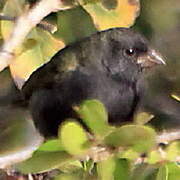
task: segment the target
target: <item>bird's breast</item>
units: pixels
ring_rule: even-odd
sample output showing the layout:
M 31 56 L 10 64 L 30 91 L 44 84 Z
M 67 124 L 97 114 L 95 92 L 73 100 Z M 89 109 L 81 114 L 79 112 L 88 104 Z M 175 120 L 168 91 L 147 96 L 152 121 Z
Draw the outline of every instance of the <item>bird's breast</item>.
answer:
M 125 121 L 127 118 L 132 112 L 132 107 L 134 103 L 135 95 L 135 91 L 131 85 L 130 84 L 123 81 L 115 81 L 109 77 L 94 73 L 88 74 L 83 74 L 76 72 L 70 77 L 70 78 L 66 80 L 60 85 L 60 91 L 62 96 L 63 94 L 64 100 L 65 102 L 71 105 L 76 105 L 82 102 L 83 100 L 88 99 L 97 99 L 101 101 L 105 106 L 109 115 L 109 119 L 113 122 L 117 121 Z

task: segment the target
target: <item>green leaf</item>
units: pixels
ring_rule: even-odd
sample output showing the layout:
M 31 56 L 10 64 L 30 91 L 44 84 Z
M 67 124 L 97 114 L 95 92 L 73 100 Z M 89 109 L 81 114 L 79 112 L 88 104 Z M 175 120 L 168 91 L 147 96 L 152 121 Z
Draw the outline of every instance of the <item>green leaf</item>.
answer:
M 127 160 L 123 159 L 118 159 L 114 157 L 110 157 L 106 160 L 102 161 L 98 163 L 97 164 L 97 170 L 98 176 L 100 180 L 113 180 L 111 179 L 118 180 L 128 180 L 129 178 L 130 173 L 130 169 L 129 162 Z
M 156 180 L 168 180 L 168 168 L 165 164 L 164 166 L 160 167 L 157 174 Z
M 116 159 L 116 164 L 114 172 L 114 180 L 129 180 L 130 176 L 130 166 L 129 162 L 125 159 Z
M 118 157 L 128 159 L 133 160 L 137 159 L 140 155 L 140 154 L 136 152 L 131 149 L 128 149 L 128 150 L 121 152 L 118 154 Z
M 75 155 L 84 153 L 86 149 L 85 146 L 87 143 L 87 137 L 86 133 L 79 123 L 78 123 L 72 119 L 67 119 L 63 125 L 59 128 L 59 136 L 60 140 L 62 143 L 67 152 L 69 152 L 71 154 Z
M 169 145 L 166 150 L 166 159 L 170 161 L 175 161 L 178 156 L 180 156 L 180 142 L 178 141 L 176 142 L 174 142 Z
M 148 154 L 148 157 L 146 161 L 146 162 L 150 164 L 154 164 L 163 160 L 162 156 L 158 150 L 152 150 L 154 151 L 150 151 Z
M 105 138 L 105 143 L 108 145 L 117 147 L 121 146 L 130 147 L 134 150 L 138 152 L 144 152 L 152 148 L 155 144 L 155 131 L 151 128 L 146 126 L 138 125 L 125 125 L 118 128 L 116 129 L 110 134 Z
M 180 178 L 180 166 L 175 163 L 168 163 L 167 165 L 169 173 L 168 174 L 168 180 L 179 180 Z
M 97 164 L 97 171 L 99 179 L 100 180 L 110 180 L 114 179 L 114 173 L 116 164 L 115 159 L 114 157 L 110 157 L 106 160 L 102 161 L 98 163 Z
M 61 39 L 66 43 L 64 44 L 69 44 L 73 42 L 75 42 L 83 38 L 88 36 L 97 31 L 89 14 L 80 6 L 64 11 L 59 11 L 57 14 L 58 22 L 57 20 L 58 25 L 58 29 L 56 33 L 55 32 L 56 37 L 60 38 Z
M 85 100 L 79 107 L 75 107 L 76 112 L 78 113 L 80 117 L 87 126 L 95 135 L 99 136 L 103 136 L 110 132 L 112 129 L 108 124 L 108 116 L 106 112 L 106 110 L 104 106 L 100 101 L 96 100 Z
M 78 175 L 74 174 L 62 174 L 56 177 L 55 178 L 54 180 L 80 180 L 80 177 Z
M 84 161 L 83 162 L 83 169 L 88 172 L 91 173 L 92 168 L 93 169 L 95 163 L 91 158 L 90 160 Z
M 130 180 L 155 180 L 155 179 L 157 175 L 157 168 L 154 166 L 153 166 L 146 164 L 143 163 L 135 166 L 134 167 L 134 168 L 130 176 L 131 176 Z
M 37 151 L 41 151 L 52 152 L 60 151 L 64 151 L 64 148 L 59 139 L 51 139 L 53 140 L 49 140 L 47 141 L 38 148 Z
M 21 172 L 25 174 L 32 173 L 36 173 L 45 172 L 59 167 L 60 166 L 61 166 L 69 161 L 72 161 L 72 157 L 70 155 L 65 152 L 59 151 L 61 152 L 45 152 L 37 151 L 39 152 L 35 152 L 31 158 L 23 162 L 16 165 L 15 168 Z
M 77 160 L 74 160 L 70 161 L 66 163 L 65 163 L 61 166 L 59 168 L 62 172 L 67 173 L 72 173 L 77 171 L 78 170 L 83 168 L 82 165 L 83 164 L 79 161 Z

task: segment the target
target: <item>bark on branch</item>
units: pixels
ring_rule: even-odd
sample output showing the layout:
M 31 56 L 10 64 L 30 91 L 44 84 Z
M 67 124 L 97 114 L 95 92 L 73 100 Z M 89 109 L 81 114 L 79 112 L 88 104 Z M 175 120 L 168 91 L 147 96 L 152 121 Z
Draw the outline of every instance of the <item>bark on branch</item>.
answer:
M 165 143 L 163 142 L 167 143 L 166 142 L 168 143 L 173 141 L 180 140 L 180 130 L 173 130 L 175 131 L 168 132 L 164 132 L 158 135 L 156 138 L 157 143 Z
M 38 27 L 51 33 L 53 33 L 57 30 L 57 26 L 54 25 L 44 20 L 42 20 L 38 25 L 37 23 L 37 27 Z M 7 16 L 3 14 L 0 14 L 0 20 L 9 21 L 14 22 L 16 19 L 16 17 Z

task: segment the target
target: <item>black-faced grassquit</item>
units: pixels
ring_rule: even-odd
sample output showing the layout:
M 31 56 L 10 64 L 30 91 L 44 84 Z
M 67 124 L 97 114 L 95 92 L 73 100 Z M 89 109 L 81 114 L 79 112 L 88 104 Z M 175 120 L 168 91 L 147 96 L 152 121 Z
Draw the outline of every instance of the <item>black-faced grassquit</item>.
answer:
M 56 136 L 59 124 L 65 119 L 71 117 L 76 117 L 76 115 L 71 106 L 77 105 L 86 99 L 99 99 L 105 106 L 109 116 L 109 123 L 114 124 L 119 124 L 127 121 L 131 121 L 134 112 L 141 98 L 141 85 L 139 86 L 139 80 L 143 78 L 143 74 L 156 64 L 165 64 L 161 56 L 149 46 L 148 42 L 142 35 L 127 28 L 115 28 L 100 32 L 99 32 L 81 41 L 68 46 L 62 50 L 59 51 L 49 62 L 38 69 L 33 73 L 23 87 L 21 93 L 31 112 L 35 125 L 42 135 L 47 136 Z
M 148 42 L 142 35 L 127 28 L 115 28 L 100 32 L 95 34 L 78 42 L 68 46 L 61 50 L 46 64 L 42 66 L 33 73 L 23 86 L 21 92 L 14 87 L 9 91 L 7 96 L 0 97 L 0 105 L 2 108 L 10 104 L 20 108 L 29 109 L 36 127 L 43 136 L 47 137 L 52 136 L 56 136 L 58 128 L 61 122 L 68 118 L 78 118 L 72 107 L 80 104 L 83 100 L 90 99 L 98 99 L 104 104 L 108 113 L 108 120 L 110 124 L 120 124 L 124 122 L 132 121 L 133 115 L 138 105 L 140 104 L 144 89 L 144 73 L 148 72 L 155 64 L 165 64 L 161 56 L 154 50 L 150 47 Z

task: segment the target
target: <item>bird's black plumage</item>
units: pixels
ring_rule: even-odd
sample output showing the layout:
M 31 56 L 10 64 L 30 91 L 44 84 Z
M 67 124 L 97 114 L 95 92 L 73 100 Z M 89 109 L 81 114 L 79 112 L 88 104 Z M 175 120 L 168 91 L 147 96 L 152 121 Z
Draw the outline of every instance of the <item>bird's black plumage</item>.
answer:
M 22 89 L 22 93 L 25 99 L 28 103 L 32 114 L 33 119 L 37 128 L 45 136 L 52 136 L 56 135 L 59 124 L 66 118 L 77 116 L 72 109 L 72 105 L 77 105 L 86 99 L 98 99 L 104 104 L 108 112 L 109 118 L 109 122 L 115 124 L 131 120 L 134 112 L 141 97 L 140 93 L 141 89 L 138 88 L 138 82 L 142 77 L 143 68 L 142 63 L 138 63 L 138 58 L 148 55 L 149 49 L 147 40 L 141 35 L 129 29 L 123 28 L 117 28 L 97 33 L 81 41 L 71 45 L 58 52 L 52 59 L 51 61 L 41 67 L 33 73 Z

